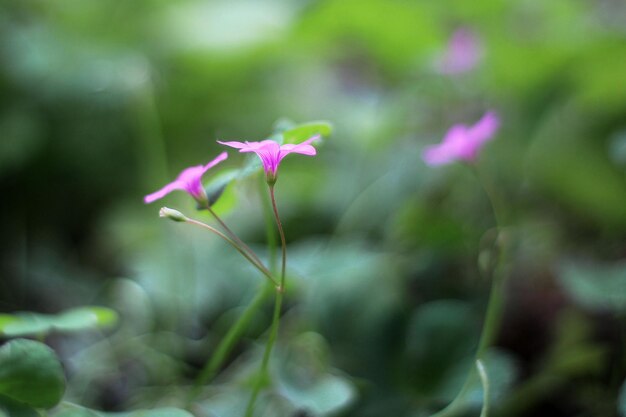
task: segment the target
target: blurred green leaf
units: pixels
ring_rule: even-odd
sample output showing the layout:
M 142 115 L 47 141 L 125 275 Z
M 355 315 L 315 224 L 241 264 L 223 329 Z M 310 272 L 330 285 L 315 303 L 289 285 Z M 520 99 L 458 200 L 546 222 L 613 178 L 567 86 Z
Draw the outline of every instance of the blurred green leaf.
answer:
M 349 404 L 356 396 L 356 390 L 349 379 L 332 374 L 328 363 L 329 353 L 329 346 L 320 334 L 312 332 L 306 332 L 293 339 L 289 345 L 282 351 L 276 366 L 279 370 L 278 385 L 277 389 L 281 396 L 285 397 L 297 409 L 306 410 L 317 415 L 324 415 L 335 412 Z
M 21 402 L 16 401 L 8 397 L 0 395 L 0 417 L 41 417 L 41 413 L 34 408 Z
M 180 409 L 170 408 L 163 408 L 151 410 L 139 410 L 128 412 L 104 412 L 93 410 L 77 405 L 68 403 L 64 403 L 57 408 L 52 415 L 52 417 L 192 417 L 192 415 L 186 411 Z
M 596 146 L 594 142 L 600 138 L 598 132 L 593 129 L 594 125 L 600 122 L 600 118 L 590 118 L 590 110 L 574 105 L 559 106 L 549 113 L 541 125 L 528 152 L 527 165 L 529 175 L 539 187 L 550 193 L 552 198 L 569 206 L 573 212 L 577 213 L 586 220 L 593 220 L 597 225 L 610 226 L 610 231 L 615 232 L 626 230 L 626 184 L 621 170 L 611 163 L 605 147 Z
M 458 371 L 457 364 L 464 364 L 461 368 L 461 373 L 467 373 L 467 366 L 472 366 L 470 361 L 478 339 L 478 329 L 473 327 L 473 315 L 468 305 L 462 302 L 453 300 L 441 300 L 422 305 L 414 312 L 409 322 L 407 330 L 407 342 L 406 351 L 409 375 L 409 379 L 414 387 L 420 392 L 433 394 L 437 392 L 448 391 L 448 394 L 459 391 L 460 387 L 449 387 L 450 383 L 448 379 L 454 376 Z
M 569 296 L 576 302 L 584 307 L 596 310 L 612 310 L 621 312 L 626 311 L 626 262 L 619 262 L 611 264 L 585 263 L 578 261 L 565 261 L 558 267 L 558 277 L 561 284 Z
M 283 132 L 284 143 L 288 144 L 299 143 L 304 141 L 316 135 L 320 135 L 322 137 L 327 137 L 331 135 L 333 129 L 332 124 L 326 121 L 315 121 L 297 125 Z
M 57 404 L 61 399 L 65 390 L 65 378 L 61 364 L 54 351 L 47 346 L 39 342 L 23 339 L 11 340 L 0 348 L 0 393 L 28 405 L 39 408 L 49 408 Z
M 107 308 L 94 306 L 92 307 L 82 307 L 69 310 L 56 315 L 48 315 L 28 312 L 18 313 L 11 315 L 0 315 L 0 334 L 11 337 L 30 335 L 40 335 L 49 333 L 53 331 L 68 332 L 72 332 L 96 328 L 103 328 L 113 326 L 118 322 L 118 316 L 116 312 Z

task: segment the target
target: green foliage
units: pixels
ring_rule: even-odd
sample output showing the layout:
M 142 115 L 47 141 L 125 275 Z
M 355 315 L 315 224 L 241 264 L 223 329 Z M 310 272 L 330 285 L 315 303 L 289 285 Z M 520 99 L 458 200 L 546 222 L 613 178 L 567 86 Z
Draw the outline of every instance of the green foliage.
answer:
M 320 135 L 322 137 L 329 137 L 332 132 L 332 125 L 326 121 L 317 121 L 315 122 L 310 122 L 296 125 L 282 132 L 283 142 L 287 144 L 294 143 L 299 143 L 316 135 Z
M 27 312 L 12 314 L 4 314 L 0 315 L 0 334 L 8 337 L 31 336 L 42 336 L 54 331 L 61 332 L 74 332 L 92 329 L 113 327 L 117 322 L 118 318 L 117 313 L 110 309 L 102 307 L 79 307 L 54 315 L 49 315 Z
M 39 342 L 23 339 L 15 339 L 0 347 L 0 394 L 35 408 L 51 408 L 60 401 L 65 390 L 65 379 L 62 367 L 55 353 L 47 346 Z
M 457 404 L 459 412 L 478 416 L 484 393 L 474 366 L 475 345 L 482 326 L 489 272 L 498 256 L 484 247 L 496 237 L 489 201 L 465 165 L 429 168 L 420 160 L 424 147 L 440 140 L 453 123 L 470 123 L 491 107 L 502 117 L 502 129 L 480 156 L 477 167 L 504 208 L 510 249 L 504 270 L 509 278 L 504 321 L 495 342 L 508 350 L 491 350 L 483 357 L 493 413 L 509 416 L 555 414 L 614 415 L 615 395 L 624 379 L 623 348 L 617 336 L 626 307 L 623 258 L 626 209 L 624 117 L 626 113 L 624 11 L 622 2 L 465 0 L 408 2 L 403 0 L 243 1 L 181 1 L 143 0 L 116 2 L 4 1 L 0 18 L 0 187 L 2 197 L 0 271 L 4 311 L 25 311 L 0 315 L 0 335 L 6 339 L 21 336 L 47 338 L 68 366 L 67 400 L 48 415 L 115 416 L 98 409 L 143 410 L 184 402 L 185 390 L 258 289 L 262 279 L 222 242 L 185 225 L 158 221 L 158 207 L 142 205 L 140 197 L 162 186 L 184 167 L 202 162 L 224 150 L 214 139 L 255 141 L 270 137 L 282 143 L 297 143 L 317 133 L 337 140 L 321 141 L 316 158 L 288 159 L 276 190 L 289 245 L 286 307 L 275 354 L 278 364 L 259 403 L 260 416 L 309 414 L 420 417 L 445 408 L 468 382 Z M 268 245 L 258 186 L 262 170 L 258 157 L 230 151 L 230 157 L 204 180 L 213 209 L 269 264 L 277 251 Z M 257 343 L 266 335 L 270 305 L 262 305 L 194 407 L 208 416 L 241 416 L 258 363 Z M 454 30 L 471 29 L 480 39 L 484 57 L 472 71 L 454 76 L 436 71 Z M 35 417 L 42 409 L 0 390 L 0 415 Z M 163 203 L 202 221 L 213 222 L 206 212 L 191 213 L 193 202 L 183 193 L 171 193 Z M 112 307 L 114 311 L 94 306 L 50 315 L 26 312 L 45 306 L 81 305 L 87 302 Z M 181 410 L 144 411 L 185 416 Z
M 623 313 L 626 309 L 626 262 L 607 264 L 576 261 L 568 261 L 561 264 L 559 268 L 559 279 L 562 286 L 571 298 L 582 306 L 594 310 L 603 311 L 613 311 Z
M 173 408 L 163 408 L 151 410 L 139 410 L 128 412 L 102 412 L 89 409 L 73 404 L 65 403 L 56 408 L 50 417 L 192 417 L 192 415 L 186 411 Z

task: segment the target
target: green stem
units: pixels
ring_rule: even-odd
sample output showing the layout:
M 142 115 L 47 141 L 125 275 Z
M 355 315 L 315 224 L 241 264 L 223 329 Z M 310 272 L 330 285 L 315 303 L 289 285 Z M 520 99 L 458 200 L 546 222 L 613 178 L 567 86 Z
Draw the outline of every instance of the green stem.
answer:
M 283 294 L 281 291 L 277 291 L 276 294 L 275 303 L 271 327 L 269 336 L 263 356 L 261 365 L 261 369 L 259 374 L 250 399 L 247 406 L 245 416 L 249 417 L 253 416 L 254 406 L 261 389 L 266 382 L 268 377 L 267 372 L 270 357 L 273 346 L 277 337 L 278 332 Z
M 264 219 L 266 227 L 266 236 L 268 248 L 269 268 L 275 274 L 277 267 L 277 237 L 274 225 L 274 217 L 271 202 L 269 196 L 265 191 L 265 184 L 266 186 L 265 176 L 259 176 L 259 187 Z
M 263 263 L 253 250 L 240 239 L 223 221 L 211 207 L 207 201 L 206 208 L 216 220 L 224 230 L 229 237 L 235 242 L 239 245 L 239 247 L 246 251 L 250 257 L 254 258 L 257 263 L 262 265 Z
M 269 287 L 265 286 L 261 291 L 259 291 L 252 301 L 220 342 L 210 359 L 203 368 L 195 381 L 194 386 L 187 400 L 187 409 L 197 397 L 203 385 L 211 381 L 215 376 L 249 324 L 270 293 Z
M 494 340 L 500 325 L 503 306 L 502 287 L 503 289 L 503 279 L 496 274 L 492 278 L 492 284 L 483 327 L 479 341 L 476 357 L 480 359 L 485 350 L 492 344 Z
M 485 368 L 481 360 L 477 358 L 476 362 L 476 366 L 483 388 L 483 404 L 481 413 L 479 417 L 488 417 L 489 410 L 490 404 L 490 388 L 489 379 Z
M 274 279 L 269 271 L 264 265 L 254 258 L 242 248 L 241 248 L 239 244 L 229 237 L 223 233 L 216 229 L 211 226 L 201 222 L 190 218 L 186 218 L 185 222 L 191 224 L 204 228 L 219 236 L 231 245 L 243 256 L 262 273 L 266 276 L 271 283 L 278 289 L 280 289 L 277 282 Z
M 486 185 L 486 181 L 482 180 L 475 166 L 471 165 L 469 167 L 480 183 L 489 201 L 492 210 L 498 233 L 496 246 L 499 253 L 497 263 L 493 269 L 491 275 L 492 283 L 484 322 L 475 356 L 477 367 L 482 365 L 481 359 L 488 347 L 492 344 L 495 339 L 500 326 L 504 302 L 502 294 L 505 280 L 504 267 L 506 256 L 506 242 L 502 242 L 502 229 L 504 220 L 501 215 L 495 192 L 493 190 L 490 185 Z M 464 399 L 472 385 L 472 371 L 468 375 L 464 384 L 460 391 L 451 403 L 443 409 L 436 413 L 431 417 L 445 417 L 454 416 L 461 411 L 460 407 L 463 403 Z M 483 378 L 482 371 L 478 368 L 479 377 Z M 481 416 L 486 415 L 487 412 L 483 406 L 483 412 Z
M 268 376 L 268 366 L 273 346 L 276 340 L 278 333 L 283 295 L 285 288 L 285 277 L 287 253 L 286 252 L 286 241 L 282 225 L 276 203 L 273 185 L 269 185 L 270 194 L 273 211 L 275 218 L 281 241 L 282 255 L 281 272 L 280 285 L 276 294 L 275 303 L 270 333 L 263 356 L 261 365 L 261 369 L 250 399 L 247 406 L 245 416 L 252 417 L 254 410 L 254 406 L 261 389 L 267 380 Z
M 272 206 L 275 218 L 281 241 L 282 256 L 281 273 L 280 290 L 283 291 L 285 290 L 285 277 L 287 257 L 286 248 L 286 241 L 284 232 L 283 228 L 277 208 L 275 197 L 274 188 L 273 184 L 269 187 Z

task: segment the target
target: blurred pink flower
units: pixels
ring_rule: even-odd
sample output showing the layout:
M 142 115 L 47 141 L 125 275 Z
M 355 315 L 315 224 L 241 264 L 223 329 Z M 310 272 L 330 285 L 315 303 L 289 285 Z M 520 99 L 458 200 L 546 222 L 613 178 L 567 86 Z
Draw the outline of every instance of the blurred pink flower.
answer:
M 206 165 L 200 165 L 187 168 L 180 173 L 176 180 L 166 185 L 161 189 L 144 197 L 144 203 L 149 203 L 162 198 L 166 195 L 175 190 L 182 190 L 188 193 L 199 202 L 205 202 L 206 198 L 207 198 L 203 187 L 201 181 L 202 176 L 211 168 L 227 158 L 228 156 L 227 152 L 223 152 Z
M 483 49 L 481 41 L 475 33 L 466 28 L 456 29 L 449 41 L 445 52 L 438 63 L 438 71 L 443 74 L 454 75 L 464 73 L 473 69 L 479 62 L 483 55 Z
M 291 153 L 297 153 L 311 156 L 316 155 L 316 149 L 310 144 L 321 136 L 316 135 L 299 144 L 288 144 L 280 145 L 276 142 L 272 140 L 265 140 L 258 142 L 242 142 L 232 141 L 226 142 L 218 141 L 220 144 L 239 149 L 239 152 L 253 152 L 258 155 L 262 162 L 268 181 L 273 182 L 276 180 L 277 171 L 281 161 L 286 156 Z
M 451 163 L 456 161 L 471 162 L 475 161 L 483 145 L 492 138 L 498 129 L 500 124 L 500 120 L 495 112 L 489 110 L 474 126 L 468 126 L 460 124 L 455 125 L 449 129 L 441 143 L 427 147 L 422 154 L 424 161 L 429 165 L 433 166 Z

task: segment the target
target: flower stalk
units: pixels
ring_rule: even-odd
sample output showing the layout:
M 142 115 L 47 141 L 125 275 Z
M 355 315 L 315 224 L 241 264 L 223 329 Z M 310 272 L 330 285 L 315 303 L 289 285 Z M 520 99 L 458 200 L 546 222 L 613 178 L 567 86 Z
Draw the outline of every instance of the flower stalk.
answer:
M 269 336 L 262 359 L 261 368 L 255 385 L 246 409 L 245 417 L 252 417 L 255 404 L 261 389 L 267 379 L 269 362 L 272 350 L 278 334 L 280 315 L 285 287 L 286 264 L 287 258 L 285 235 L 278 211 L 275 196 L 273 183 L 268 182 L 270 197 L 273 211 L 281 242 L 281 254 L 282 252 L 280 283 L 278 290 L 275 296 L 275 302 L 273 316 Z

